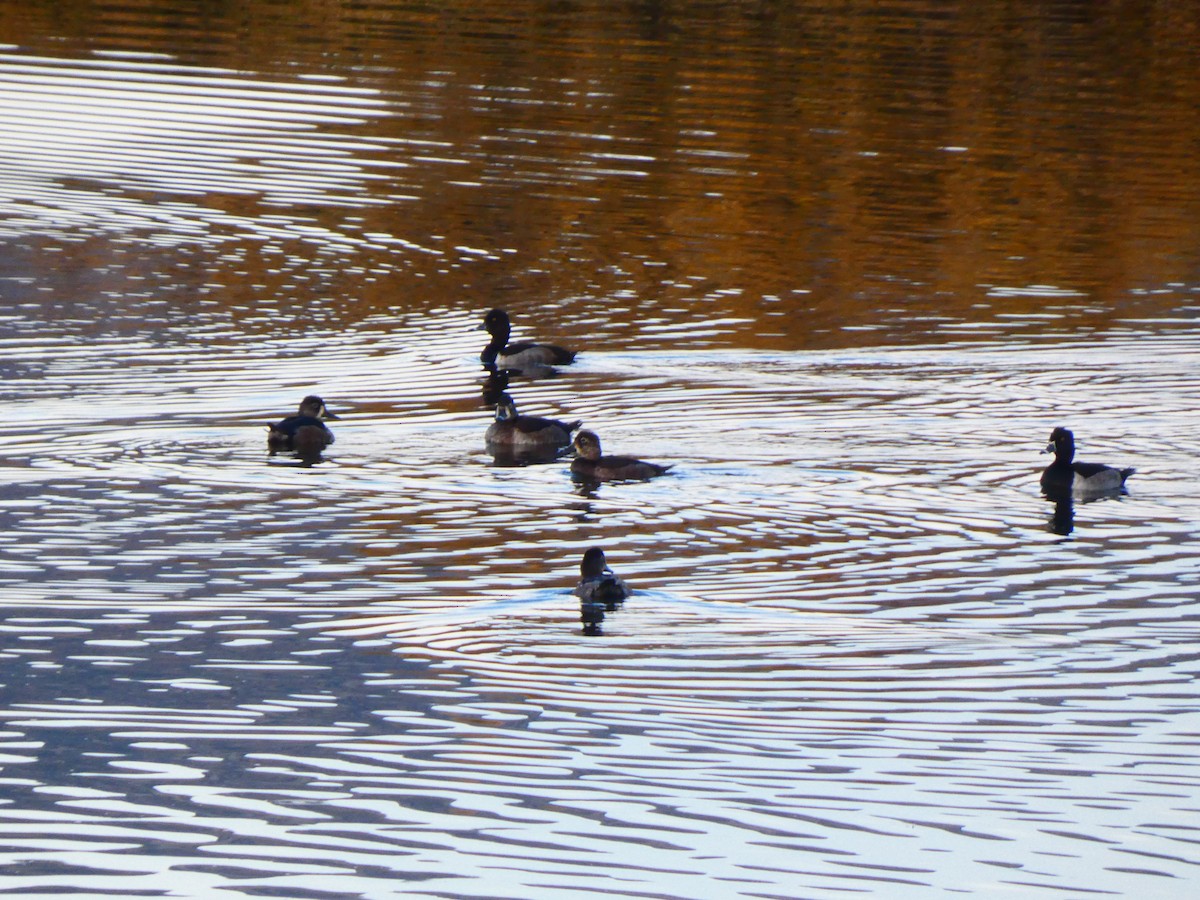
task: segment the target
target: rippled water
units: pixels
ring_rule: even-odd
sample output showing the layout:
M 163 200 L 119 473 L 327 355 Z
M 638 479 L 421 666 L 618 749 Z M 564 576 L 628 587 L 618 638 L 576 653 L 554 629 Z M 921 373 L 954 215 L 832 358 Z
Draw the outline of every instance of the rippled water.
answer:
M 705 3 L 647 18 L 586 3 L 571 30 L 548 7 L 526 22 L 448 4 L 441 20 L 411 6 L 347 5 L 334 23 L 306 9 L 251 66 L 218 18 L 202 26 L 171 4 L 144 3 L 51 24 L 35 9 L 5 22 L 0 60 L 0 384 L 6 412 L 0 445 L 0 890 L 20 896 L 617 897 L 1191 897 L 1199 880 L 1200 488 L 1193 473 L 1200 443 L 1195 202 L 1172 176 L 1195 161 L 1155 129 L 1188 105 L 1193 68 L 1148 69 L 1147 112 L 1116 91 L 1077 110 L 1055 104 L 1080 59 L 1100 67 L 1111 21 L 1035 18 L 1058 63 L 1034 88 L 1029 114 L 1084 147 L 1118 119 L 1146 139 L 1136 158 L 1106 142 L 1094 158 L 1130 176 L 1087 188 L 1091 163 L 1068 172 L 1069 198 L 1016 183 L 1021 209 L 984 210 L 1012 158 L 1051 169 L 1082 157 L 985 126 L 1002 102 L 986 91 L 977 131 L 954 119 L 916 170 L 901 139 L 965 86 L 939 69 L 972 21 L 902 4 L 869 20 L 877 37 L 924 29 L 927 67 L 875 70 L 854 6 L 828 20 L 721 15 Z M 513 311 L 517 330 L 582 349 L 573 367 L 509 387 L 524 412 L 582 419 L 612 451 L 673 464 L 671 474 L 648 482 L 576 485 L 565 462 L 501 467 L 485 452 L 479 321 L 498 302 Z M 1124 495 L 1058 506 L 1039 495 L 1040 449 L 1057 423 L 1075 428 L 1082 458 L 1138 467 Z M 337 413 L 336 442 L 316 464 L 265 453 L 265 429 L 313 391 Z M 573 586 L 583 550 L 596 544 L 636 591 L 596 636 L 582 634 Z M 805 49 L 833 54 L 835 95 L 868 84 L 833 152 L 816 94 L 770 91 L 766 74 L 807 75 Z M 772 116 L 800 107 L 810 137 L 800 148 L 779 139 Z M 684 38 L 707 47 L 725 33 L 729 55 L 703 62 L 677 53 Z M 1164 59 L 1191 27 L 1155 20 Z M 948 189 L 939 213 L 922 192 L 934 182 Z M 1033 64 L 998 38 L 983 49 Z

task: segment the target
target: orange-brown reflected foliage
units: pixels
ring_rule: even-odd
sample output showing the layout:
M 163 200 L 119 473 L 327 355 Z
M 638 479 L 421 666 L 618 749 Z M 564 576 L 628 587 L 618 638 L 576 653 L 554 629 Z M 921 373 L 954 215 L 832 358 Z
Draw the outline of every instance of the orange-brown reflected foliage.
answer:
M 326 286 L 339 316 L 350 320 L 395 307 L 576 305 L 581 322 L 594 301 L 616 322 L 686 310 L 752 320 L 741 339 L 751 345 L 792 347 L 910 339 L 927 334 L 927 317 L 968 322 L 1039 312 L 1044 296 L 996 296 L 989 288 L 1047 285 L 1078 293 L 1070 325 L 1102 328 L 1125 316 L 1171 312 L 1138 292 L 1174 284 L 1195 290 L 1200 272 L 1200 10 L 1175 2 L 1030 3 L 856 2 L 829 4 L 666 2 L 589 3 L 259 2 L 187 4 L 131 0 L 118 8 L 82 2 L 7 7 L 0 14 L 0 39 L 26 52 L 60 56 L 119 50 L 165 53 L 185 64 L 243 71 L 269 80 L 332 75 L 380 91 L 393 114 L 364 123 L 363 135 L 389 141 L 374 153 L 408 165 L 368 189 L 389 202 L 356 210 L 313 209 L 321 224 L 397 235 L 440 254 L 365 250 Z M 279 260 L 250 251 L 240 267 L 204 276 L 225 286 L 229 304 L 248 308 L 304 286 L 277 271 Z M 253 200 L 223 196 L 209 201 L 245 216 Z M 874 336 L 846 336 L 847 326 L 877 326 Z M 491 251 L 491 259 L 454 248 Z M 764 325 L 766 310 L 784 313 Z

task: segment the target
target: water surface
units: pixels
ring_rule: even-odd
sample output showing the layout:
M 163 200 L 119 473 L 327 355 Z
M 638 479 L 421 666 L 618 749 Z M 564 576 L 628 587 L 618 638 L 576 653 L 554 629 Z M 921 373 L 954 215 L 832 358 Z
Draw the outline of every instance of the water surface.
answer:
M 245 4 L 235 13 L 151 2 L 11 11 L 0 22 L 0 368 L 5 411 L 0 448 L 0 889 L 23 896 L 625 897 L 1190 897 L 1196 888 L 1200 492 L 1192 471 L 1200 444 L 1195 16 L 1166 3 L 1125 11 L 1037 3 L 1016 11 L 953 5 L 518 4 L 499 11 L 458 4 Z M 499 467 L 485 451 L 478 322 L 493 304 L 509 308 L 518 330 L 582 350 L 569 370 L 509 385 L 523 411 L 585 421 L 610 449 L 674 465 L 650 482 L 579 486 L 563 463 Z M 1137 467 L 1126 494 L 1057 506 L 1038 493 L 1039 452 L 1056 424 L 1074 427 L 1082 457 Z M 337 441 L 316 464 L 266 453 L 264 430 L 315 391 L 339 414 Z M 582 551 L 596 544 L 636 591 L 597 636 L 582 635 L 573 585 Z

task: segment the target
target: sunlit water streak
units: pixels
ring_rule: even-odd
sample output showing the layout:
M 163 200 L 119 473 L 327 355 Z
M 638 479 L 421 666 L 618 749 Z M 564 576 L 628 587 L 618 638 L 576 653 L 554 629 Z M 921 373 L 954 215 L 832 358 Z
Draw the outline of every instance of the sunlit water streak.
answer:
M 387 113 L 377 92 L 324 82 L 285 83 L 241 78 L 234 72 L 131 59 L 80 60 L 69 66 L 59 61 L 4 52 L 0 57 L 0 115 L 7 125 L 0 146 L 0 170 L 6 183 L 0 235 L 13 239 L 37 232 L 76 241 L 79 233 L 107 232 L 116 238 L 146 230 L 159 245 L 196 243 L 217 246 L 244 240 L 267 242 L 302 240 L 328 247 L 365 245 L 390 239 L 384 234 L 373 238 L 332 230 L 292 210 L 312 211 L 316 207 L 359 207 L 368 202 L 363 185 L 402 164 L 381 153 L 385 146 L 335 131 Z M 246 215 L 213 206 L 213 197 L 242 197 L 264 207 L 260 215 Z
M 688 64 L 673 101 L 691 125 L 658 145 L 638 93 L 633 115 L 595 74 L 491 84 L 443 73 L 378 85 L 341 76 L 269 79 L 218 65 L 198 69 L 161 55 L 103 54 L 63 62 L 10 49 L 0 55 L 0 238 L 31 274 L 6 275 L 0 341 L 5 416 L 0 425 L 0 680 L 0 889 L 16 894 L 551 897 L 596 895 L 675 897 L 1188 896 L 1197 880 L 1197 485 L 1195 285 L 1171 283 L 1153 318 L 1117 320 L 1092 342 L 1065 333 L 1092 301 L 1080 288 L 975 275 L 989 320 L 947 315 L 908 274 L 884 272 L 914 295 L 917 311 L 871 306 L 871 277 L 937 233 L 891 187 L 914 182 L 886 131 L 853 152 L 886 168 L 847 170 L 850 193 L 818 177 L 804 195 L 775 196 L 796 158 L 763 155 L 756 109 L 783 79 L 770 67 L 796 52 Z M 610 449 L 674 464 L 671 475 L 645 483 L 575 486 L 564 463 L 500 468 L 484 452 L 477 322 L 501 298 L 521 304 L 520 328 L 575 340 L 584 351 L 571 370 L 511 387 L 523 411 L 585 419 Z M 881 332 L 895 317 L 931 328 L 941 346 L 749 350 L 828 320 L 803 306 L 809 273 L 786 266 L 789 303 L 716 276 L 731 269 L 751 282 L 774 203 L 802 208 L 826 192 L 880 231 L 882 256 L 830 319 L 847 334 Z M 1127 494 L 1056 511 L 1037 491 L 1038 453 L 1055 423 L 1075 426 L 1084 456 L 1139 467 Z M 314 390 L 330 401 L 338 441 L 315 466 L 265 454 L 265 428 Z M 572 586 L 582 551 L 598 543 L 636 591 L 597 636 L 583 636 Z M 579 63 L 617 51 L 664 59 L 659 38 L 568 38 L 565 56 Z M 345 12 L 366 38 L 386 30 L 371 4 Z M 390 277 L 428 262 L 444 293 Z M 496 10 L 471 34 L 508 34 L 518 13 Z M 589 271 L 577 290 L 541 277 L 559 269 Z M 551 199 L 550 217 L 524 217 L 527 202 Z M 820 131 L 808 115 L 782 142 Z M 472 269 L 515 258 L 504 278 Z
M 190 350 L 116 341 L 55 354 L 30 398 L 5 423 L 6 528 L 1 539 L 6 624 L 8 796 L 4 885 L 17 891 L 48 884 L 98 893 L 161 892 L 185 874 L 192 894 L 218 889 L 395 896 L 550 896 L 607 889 L 664 896 L 806 896 L 847 889 L 896 897 L 1003 889 L 1055 896 L 1096 890 L 1171 898 L 1194 873 L 1196 766 L 1186 751 L 1195 730 L 1196 490 L 1185 470 L 1200 439 L 1191 415 L 1193 341 L 1110 340 L 1091 346 L 970 347 L 790 354 L 719 351 L 590 352 L 559 378 L 513 385 L 525 409 L 581 417 L 613 448 L 676 464 L 674 474 L 649 482 L 576 489 L 562 463 L 498 470 L 481 446 L 490 412 L 480 404 L 475 319 L 447 313 L 400 329 L 374 326 L 309 335 L 304 358 L 264 373 L 247 347 L 228 341 Z M 1127 496 L 1078 506 L 1070 536 L 1048 532 L 1050 506 L 1035 489 L 1040 456 L 1062 390 L 1081 397 L 1070 415 L 1088 452 L 1140 466 Z M 263 424 L 287 412 L 311 385 L 343 416 L 326 460 L 311 469 L 266 464 Z M 637 592 L 595 638 L 582 636 L 571 586 L 582 549 L 600 543 Z

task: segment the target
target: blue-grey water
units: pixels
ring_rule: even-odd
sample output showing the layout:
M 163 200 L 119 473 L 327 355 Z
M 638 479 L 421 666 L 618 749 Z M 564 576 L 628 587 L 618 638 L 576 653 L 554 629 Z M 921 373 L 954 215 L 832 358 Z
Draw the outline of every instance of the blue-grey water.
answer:
M 1177 6 L 900 4 L 580 4 L 254 3 L 206 10 L 175 0 L 28 6 L 0 19 L 0 894 L 34 897 L 541 898 L 1192 898 L 1200 887 L 1200 227 L 1197 14 Z M 673 465 L 661 479 L 594 486 L 572 481 L 567 462 L 500 466 L 486 453 L 479 322 L 493 305 L 511 311 L 517 332 L 579 349 L 575 365 L 509 386 L 522 411 L 584 421 L 609 450 Z M 1054 425 L 1074 428 L 1081 458 L 1137 467 L 1126 492 L 1068 504 L 1041 496 L 1042 449 Z M 311 392 L 326 398 L 337 442 L 316 461 L 266 453 L 266 429 Z M 589 546 L 600 546 L 635 592 L 596 635 L 583 634 L 573 586 Z

